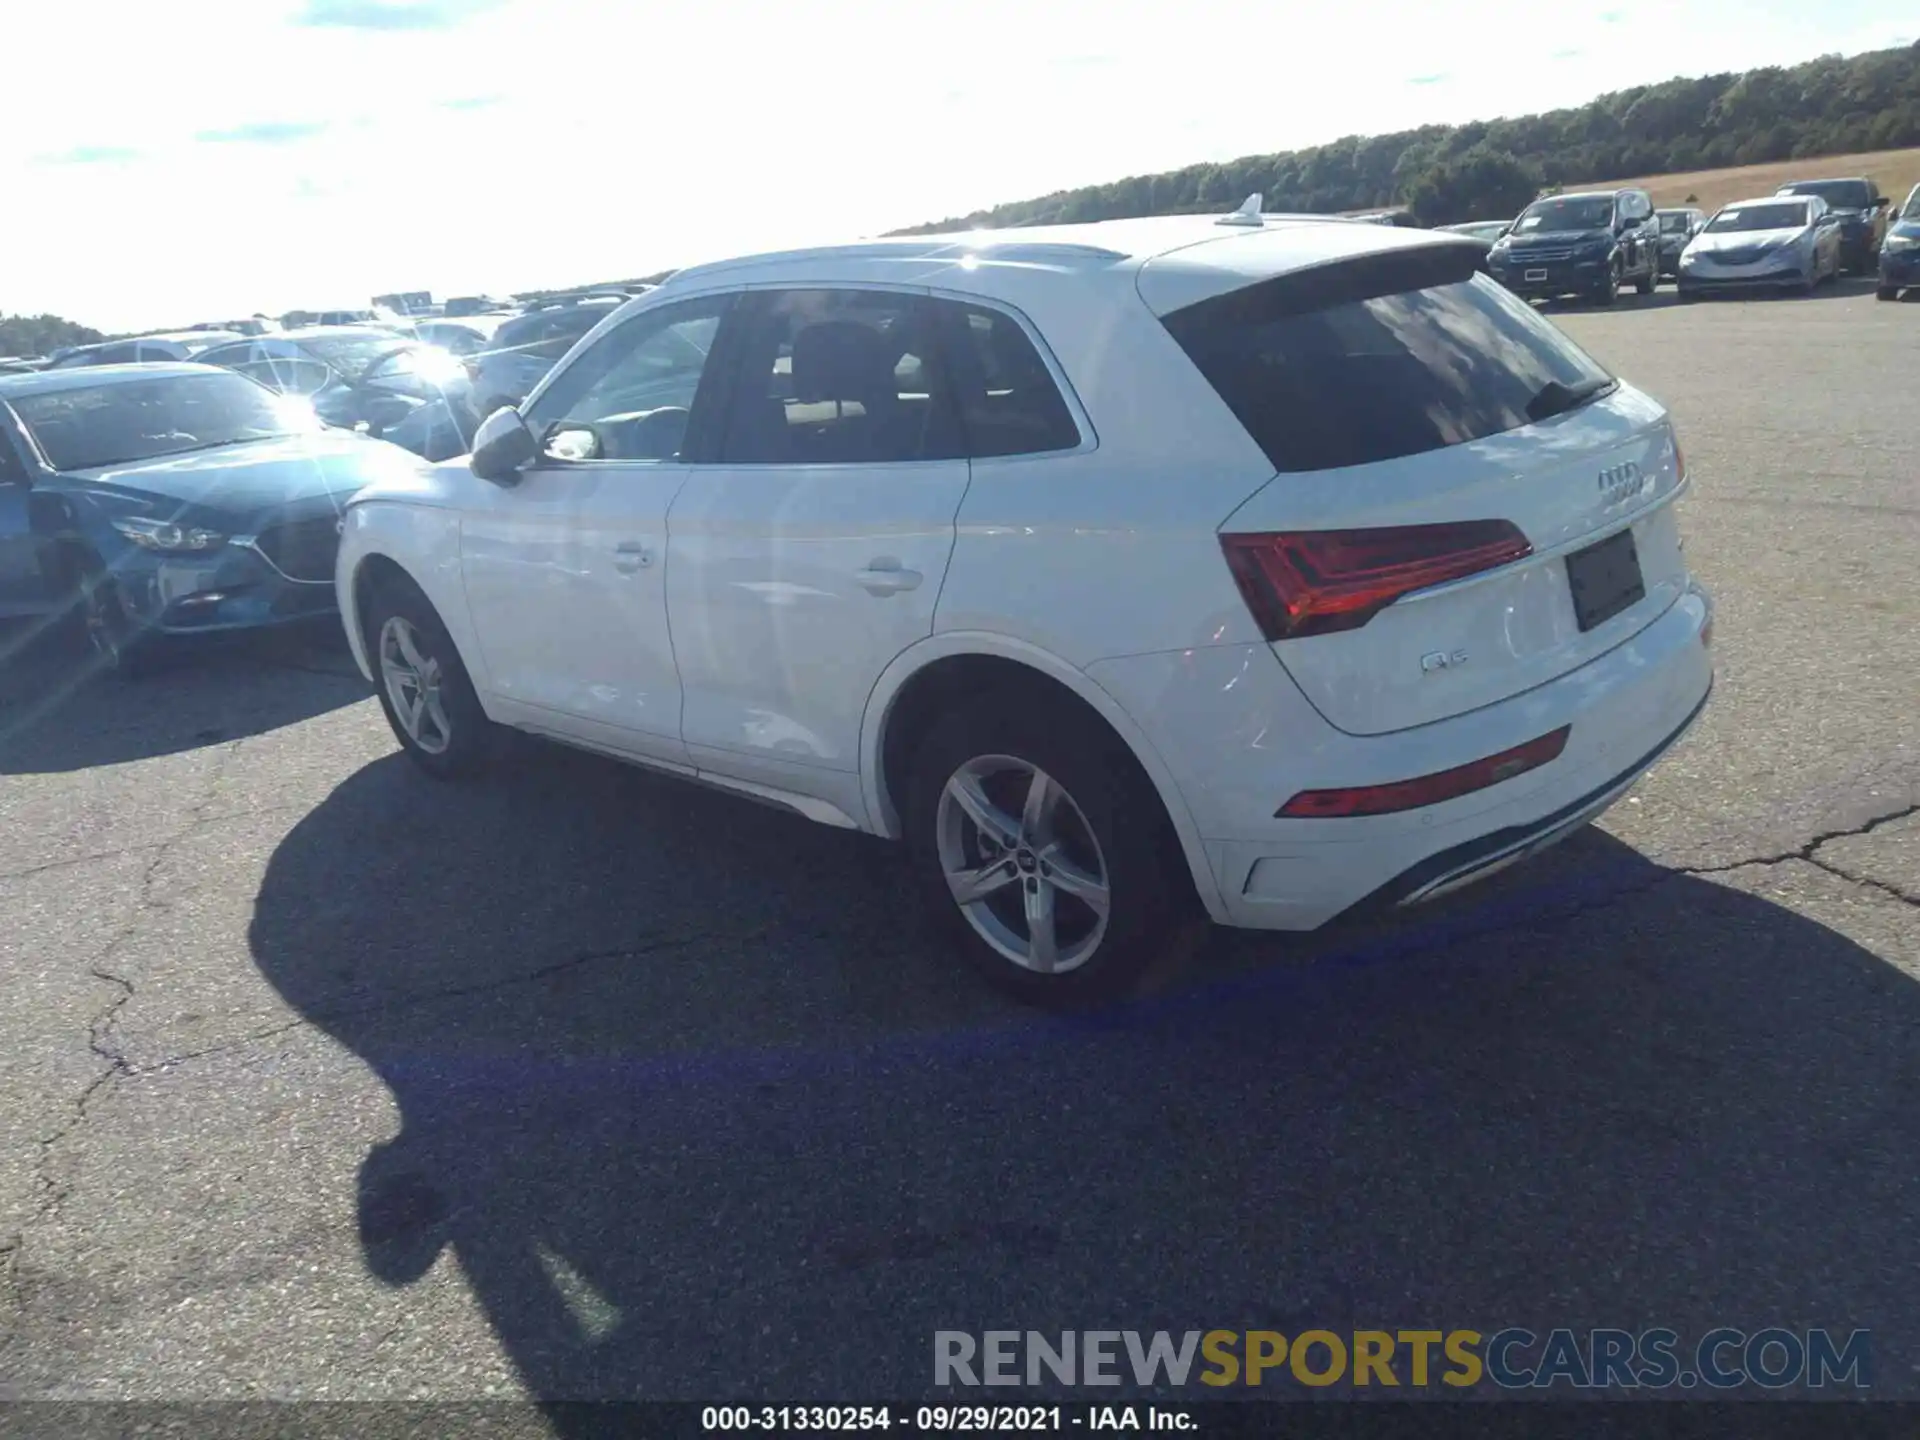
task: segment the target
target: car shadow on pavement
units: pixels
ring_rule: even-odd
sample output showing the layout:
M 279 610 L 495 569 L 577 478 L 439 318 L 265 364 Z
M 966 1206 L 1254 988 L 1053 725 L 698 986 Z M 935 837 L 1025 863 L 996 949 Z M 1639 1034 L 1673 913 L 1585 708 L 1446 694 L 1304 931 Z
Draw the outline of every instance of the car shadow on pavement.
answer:
M 61 639 L 33 637 L 20 625 L 0 629 L 0 775 L 73 771 L 155 757 L 277 729 L 367 698 L 370 693 L 335 623 L 202 638 L 170 647 L 151 673 L 129 681 L 104 674 L 90 653 Z
M 1661 868 L 1597 830 L 1440 913 L 1297 941 L 1240 934 L 1217 945 L 1208 970 L 1163 997 L 1076 1019 L 1043 1018 L 992 999 L 955 966 L 904 888 L 894 847 L 601 762 L 528 747 L 508 772 L 475 787 L 436 787 L 397 755 L 356 772 L 284 839 L 264 876 L 249 937 L 257 966 L 295 1011 L 360 1056 L 396 1097 L 402 1130 L 364 1158 L 356 1223 L 371 1274 L 404 1287 L 449 1254 L 535 1396 L 787 1400 L 902 1398 L 929 1393 L 936 1329 L 1229 1329 L 1667 1326 L 1695 1339 L 1714 1326 L 1871 1329 L 1880 1395 L 1913 1391 L 1920 1269 L 1919 987 L 1852 939 L 1756 894 Z

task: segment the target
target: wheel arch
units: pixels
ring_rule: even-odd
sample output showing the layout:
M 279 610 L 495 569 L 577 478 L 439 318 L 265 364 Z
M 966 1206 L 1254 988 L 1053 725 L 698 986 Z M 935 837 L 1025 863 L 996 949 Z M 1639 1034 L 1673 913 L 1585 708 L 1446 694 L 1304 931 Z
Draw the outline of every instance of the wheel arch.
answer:
M 344 625 L 357 654 L 364 653 L 367 642 L 365 617 L 378 586 L 390 582 L 398 582 L 419 588 L 417 583 L 405 567 L 384 552 L 372 551 L 360 557 L 353 571 L 350 593 L 340 597 Z M 368 654 L 363 669 L 370 670 L 372 656 Z
M 870 693 L 860 732 L 860 780 L 869 829 L 887 838 L 899 840 L 904 832 L 894 798 L 902 768 L 925 718 L 936 712 L 939 702 L 958 693 L 973 693 L 995 673 L 1015 683 L 1031 682 L 1056 687 L 1092 711 L 1128 750 L 1155 790 L 1181 848 L 1198 897 L 1210 917 L 1224 923 L 1225 912 L 1207 850 L 1172 773 L 1147 735 L 1109 692 L 1064 659 L 1030 643 L 988 633 L 949 632 L 927 638 L 896 657 Z
M 336 596 L 346 637 L 355 662 L 370 683 L 375 679 L 365 634 L 365 608 L 375 585 L 383 575 L 397 577 L 417 589 L 439 616 L 477 685 L 481 674 L 460 576 L 458 517 L 453 511 L 436 506 L 392 505 L 362 501 L 348 506 L 336 574 Z

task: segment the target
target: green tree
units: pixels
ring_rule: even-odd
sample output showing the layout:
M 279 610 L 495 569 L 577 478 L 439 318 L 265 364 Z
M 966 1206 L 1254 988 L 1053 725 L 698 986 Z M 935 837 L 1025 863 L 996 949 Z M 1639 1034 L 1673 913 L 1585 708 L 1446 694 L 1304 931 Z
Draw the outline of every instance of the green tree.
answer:
M 18 315 L 8 316 L 0 315 L 0 355 L 29 357 L 47 355 L 60 348 L 100 342 L 107 337 L 100 331 L 54 315 L 44 313 L 34 316 Z
M 1799 66 L 1680 78 L 1603 95 L 1579 107 L 1455 126 L 1432 125 L 1368 138 L 1348 136 L 1323 146 L 1203 165 L 1005 204 L 976 214 L 912 227 L 898 234 L 925 234 L 979 225 L 1018 226 L 1062 219 L 1227 209 L 1259 189 L 1269 209 L 1369 210 L 1420 194 L 1428 214 L 1512 213 L 1506 202 L 1519 190 L 1512 166 L 1549 185 L 1575 186 L 1606 179 L 1920 144 L 1920 44 L 1850 57 L 1823 56 Z
M 1542 179 L 1538 169 L 1505 152 L 1476 149 L 1453 159 L 1436 162 L 1414 180 L 1405 192 L 1404 201 L 1421 224 L 1431 226 L 1480 219 L 1497 219 L 1513 217 L 1539 193 Z

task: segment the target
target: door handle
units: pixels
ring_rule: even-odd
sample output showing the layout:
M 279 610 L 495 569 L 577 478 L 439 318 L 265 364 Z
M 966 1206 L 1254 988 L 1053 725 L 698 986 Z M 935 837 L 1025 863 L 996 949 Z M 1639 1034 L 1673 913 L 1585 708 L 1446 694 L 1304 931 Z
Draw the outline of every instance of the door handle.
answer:
M 615 548 L 615 568 L 621 572 L 630 574 L 651 566 L 653 558 L 652 550 L 638 542 L 624 542 Z
M 924 579 L 920 572 L 903 568 L 898 560 L 884 556 L 871 562 L 869 567 L 856 573 L 856 581 L 871 594 L 882 596 L 916 589 Z

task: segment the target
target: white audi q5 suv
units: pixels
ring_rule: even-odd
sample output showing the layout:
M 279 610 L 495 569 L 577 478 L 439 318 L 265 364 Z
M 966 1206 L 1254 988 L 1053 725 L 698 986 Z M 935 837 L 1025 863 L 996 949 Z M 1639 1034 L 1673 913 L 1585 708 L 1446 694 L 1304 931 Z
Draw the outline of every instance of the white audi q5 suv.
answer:
M 407 752 L 437 777 L 479 771 L 507 726 L 749 794 L 820 821 L 899 839 L 972 960 L 1029 1000 L 1067 1004 L 1132 990 L 1199 915 L 1232 926 L 1307 930 L 1349 912 L 1417 904 L 1534 853 L 1600 814 L 1688 730 L 1711 690 L 1711 604 L 1686 565 L 1674 511 L 1686 470 L 1666 412 L 1481 273 L 1477 243 L 1427 232 L 1260 212 L 1257 199 L 1234 215 L 899 239 L 750 257 L 689 269 L 602 319 L 520 405 L 485 421 L 471 457 L 360 492 L 345 513 L 336 584 L 350 642 Z

